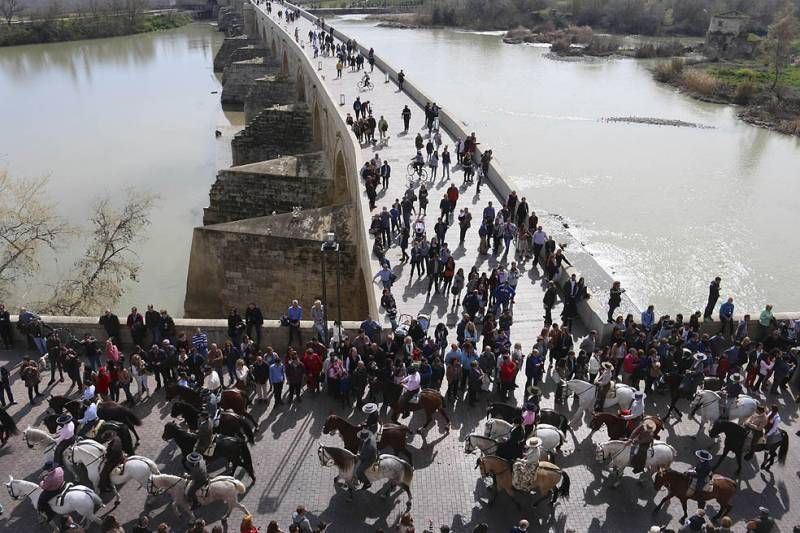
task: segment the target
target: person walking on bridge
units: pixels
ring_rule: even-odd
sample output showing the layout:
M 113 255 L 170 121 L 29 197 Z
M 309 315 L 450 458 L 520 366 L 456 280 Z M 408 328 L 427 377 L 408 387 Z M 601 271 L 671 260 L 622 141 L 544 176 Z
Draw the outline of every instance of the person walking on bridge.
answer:
M 402 118 L 404 126 L 404 133 L 408 133 L 409 127 L 410 126 L 411 112 L 408 106 L 409 105 L 405 105 L 401 113 Z

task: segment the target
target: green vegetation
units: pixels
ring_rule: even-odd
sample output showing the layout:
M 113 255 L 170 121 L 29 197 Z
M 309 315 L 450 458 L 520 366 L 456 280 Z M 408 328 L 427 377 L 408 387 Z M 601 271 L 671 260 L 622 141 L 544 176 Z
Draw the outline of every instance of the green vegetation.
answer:
M 310 1 L 302 1 L 298 3 L 308 8 L 367 8 L 382 7 L 405 6 L 413 6 L 422 4 L 423 0 L 314 0 Z
M 765 66 L 753 66 L 747 67 L 723 67 L 713 66 L 709 68 L 709 72 L 721 81 L 736 86 L 748 82 L 760 89 L 770 87 L 773 80 L 773 73 L 767 70 Z M 779 78 L 779 84 L 788 87 L 800 90 L 800 66 L 792 66 L 786 68 L 781 74 Z
M 171 14 L 143 15 L 137 16 L 134 21 L 123 15 L 50 17 L 17 24 L 0 26 L 0 46 L 47 43 L 128 35 L 176 28 L 192 22 L 192 17 L 185 14 Z

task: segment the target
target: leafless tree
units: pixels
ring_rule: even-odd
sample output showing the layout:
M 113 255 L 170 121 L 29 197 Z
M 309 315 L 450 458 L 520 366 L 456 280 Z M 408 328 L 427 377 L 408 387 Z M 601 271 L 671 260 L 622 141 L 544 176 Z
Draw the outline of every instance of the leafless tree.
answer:
M 797 34 L 797 24 L 791 3 L 787 2 L 780 16 L 769 28 L 768 35 L 765 43 L 768 57 L 773 77 L 771 89 L 775 90 L 780 80 L 781 76 L 791 59 L 793 42 Z
M 0 0 L 0 13 L 6 21 L 7 25 L 11 25 L 13 19 L 18 16 L 23 12 L 24 8 L 23 4 L 21 0 Z
M 56 285 L 54 294 L 49 303 L 44 306 L 46 311 L 67 314 L 91 314 L 113 305 L 120 299 L 124 289 L 124 283 L 128 280 L 136 281 L 141 266 L 134 248 L 143 231 L 150 223 L 149 216 L 156 197 L 130 189 L 122 208 L 116 208 L 108 197 L 98 200 L 93 208 L 91 219 L 93 236 L 83 256 L 75 262 L 72 274 Z
M 12 284 L 37 272 L 39 266 L 37 258 L 43 248 L 56 249 L 61 237 L 67 236 L 73 231 L 54 214 L 53 206 L 41 199 L 46 197 L 47 178 L 29 179 L 13 179 L 5 172 L 0 171 L 0 295 L 7 294 Z

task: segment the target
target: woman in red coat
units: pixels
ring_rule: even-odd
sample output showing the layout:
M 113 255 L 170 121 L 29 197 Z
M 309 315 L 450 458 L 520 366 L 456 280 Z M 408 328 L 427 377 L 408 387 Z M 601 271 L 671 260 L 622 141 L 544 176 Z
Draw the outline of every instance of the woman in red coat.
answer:
M 307 388 L 315 392 L 319 392 L 319 376 L 323 369 L 322 361 L 319 355 L 311 349 L 307 349 L 302 359 L 302 363 L 305 368 L 306 379 L 307 383 Z
M 95 382 L 95 392 L 103 397 L 104 400 L 108 399 L 110 388 L 111 378 L 107 368 L 104 364 L 98 370 L 97 376 Z

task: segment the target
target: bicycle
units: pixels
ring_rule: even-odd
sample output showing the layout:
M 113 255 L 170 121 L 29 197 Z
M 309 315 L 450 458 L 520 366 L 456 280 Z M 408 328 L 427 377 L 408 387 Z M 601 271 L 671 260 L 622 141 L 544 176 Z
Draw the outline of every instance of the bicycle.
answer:
M 413 186 L 415 182 L 428 181 L 428 173 L 424 166 L 417 167 L 414 163 L 410 163 L 407 168 L 408 182 L 409 186 Z
M 365 83 L 365 82 L 366 81 L 362 80 L 358 82 L 357 87 L 361 93 L 365 91 L 370 90 L 370 91 L 374 89 L 374 84 L 370 81 Z

